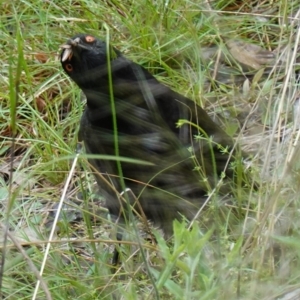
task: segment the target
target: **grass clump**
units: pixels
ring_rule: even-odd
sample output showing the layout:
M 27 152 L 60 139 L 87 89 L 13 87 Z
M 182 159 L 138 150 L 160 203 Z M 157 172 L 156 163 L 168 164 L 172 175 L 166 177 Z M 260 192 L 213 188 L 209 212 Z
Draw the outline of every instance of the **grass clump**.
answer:
M 131 59 L 145 67 L 161 81 L 177 91 L 193 99 L 207 110 L 213 119 L 241 144 L 244 150 L 252 154 L 251 167 L 254 179 L 260 183 L 259 189 L 250 193 L 240 206 L 242 218 L 231 213 L 236 208 L 229 205 L 222 211 L 218 199 L 211 201 L 190 231 L 186 223 L 174 222 L 174 238 L 169 242 L 164 239 L 161 232 L 154 230 L 155 240 L 141 227 L 142 244 L 147 260 L 142 259 L 138 241 L 130 225 L 121 244 L 116 241 L 116 227 L 101 204 L 103 200 L 98 193 L 86 159 L 81 157 L 71 181 L 47 259 L 37 299 L 174 299 L 280 299 L 289 296 L 299 297 L 299 182 L 299 139 L 300 115 L 298 93 L 299 1 L 214 1 L 210 3 L 193 1 L 64 1 L 5 1 L 1 3 L 0 24 L 0 61 L 2 65 L 0 80 L 0 195 L 2 211 L 2 233 L 8 225 L 11 236 L 5 249 L 5 260 L 1 291 L 2 299 L 31 299 L 37 282 L 45 247 L 62 192 L 75 152 L 79 123 L 84 104 L 81 92 L 62 71 L 58 58 L 59 46 L 76 33 L 86 33 L 105 38 L 105 25 L 110 29 L 111 43 Z M 110 261 L 114 245 L 119 245 L 123 264 L 112 275 Z

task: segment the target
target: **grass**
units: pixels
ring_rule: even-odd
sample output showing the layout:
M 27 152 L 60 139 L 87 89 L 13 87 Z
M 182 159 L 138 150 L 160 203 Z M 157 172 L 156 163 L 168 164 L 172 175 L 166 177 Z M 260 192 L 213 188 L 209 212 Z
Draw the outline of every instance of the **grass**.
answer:
M 299 140 L 298 57 L 299 39 L 297 10 L 300 6 L 300 1 L 213 1 L 208 4 L 197 1 L 64 1 L 5 1 L 1 2 L 0 25 L 0 59 L 2 67 L 0 78 L 0 165 L 1 230 L 4 234 L 6 224 L 11 233 L 5 252 L 5 260 L 1 291 L 2 299 L 31 299 L 38 279 L 32 264 L 40 271 L 46 244 L 61 195 L 75 155 L 78 128 L 84 105 L 80 91 L 63 72 L 58 58 L 59 46 L 76 33 L 82 32 L 104 38 L 109 30 L 111 43 L 131 59 L 147 68 L 161 81 L 205 107 L 209 114 L 253 156 L 250 163 L 254 177 L 261 185 L 258 191 L 251 193 L 243 202 L 245 216 L 237 220 L 228 209 L 219 214 L 218 199 L 210 204 L 207 210 L 202 211 L 200 220 L 189 231 L 185 223 L 174 222 L 174 237 L 171 242 L 166 242 L 159 231 L 153 230 L 157 243 L 141 229 L 141 237 L 146 261 L 142 258 L 138 240 L 130 225 L 120 249 L 123 265 L 112 275 L 110 266 L 116 231 L 114 221 L 101 206 L 103 199 L 98 195 L 94 180 L 85 157 L 81 156 L 70 184 L 43 273 L 44 286 L 39 287 L 37 299 L 74 299 L 283 299 L 284 295 L 299 292 L 299 238 L 300 232 L 299 221 Z M 231 49 L 228 42 L 237 39 L 261 47 L 267 51 L 261 60 L 269 63 L 266 68 L 260 67 L 258 60 L 260 53 L 242 50 L 235 43 Z M 272 52 L 277 57 L 270 63 L 267 57 Z M 259 68 L 250 68 L 251 64 L 257 63 Z

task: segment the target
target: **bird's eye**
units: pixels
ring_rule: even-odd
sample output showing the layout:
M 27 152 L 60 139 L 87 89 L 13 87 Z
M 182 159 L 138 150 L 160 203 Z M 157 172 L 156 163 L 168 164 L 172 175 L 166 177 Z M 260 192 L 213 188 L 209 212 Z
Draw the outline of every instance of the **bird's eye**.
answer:
M 95 37 L 89 35 L 85 37 L 85 41 L 89 43 L 91 43 L 95 41 Z
M 73 67 L 72 64 L 69 63 L 65 65 L 65 67 L 66 71 L 71 72 L 73 71 Z

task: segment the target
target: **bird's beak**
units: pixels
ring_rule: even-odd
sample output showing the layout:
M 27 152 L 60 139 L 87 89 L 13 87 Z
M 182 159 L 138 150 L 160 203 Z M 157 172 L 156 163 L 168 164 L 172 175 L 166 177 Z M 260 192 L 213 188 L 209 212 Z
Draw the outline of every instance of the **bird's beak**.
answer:
M 71 38 L 66 44 L 65 44 L 59 47 L 63 49 L 64 49 L 61 60 L 63 62 L 71 59 L 75 48 L 78 49 L 82 48 L 83 49 L 88 49 L 86 46 L 80 43 L 80 38 L 78 37 L 72 40 Z
M 64 49 L 62 54 L 61 61 L 63 62 L 67 60 L 68 59 L 70 60 L 73 54 L 72 47 L 72 46 L 68 44 L 63 44 L 65 45 L 60 46 L 60 48 Z

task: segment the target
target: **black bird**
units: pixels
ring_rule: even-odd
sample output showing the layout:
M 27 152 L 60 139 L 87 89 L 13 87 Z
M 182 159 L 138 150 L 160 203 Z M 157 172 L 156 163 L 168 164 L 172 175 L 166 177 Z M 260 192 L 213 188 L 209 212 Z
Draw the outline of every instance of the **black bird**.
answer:
M 216 185 L 222 174 L 223 180 L 219 193 L 225 194 L 230 191 L 229 185 L 237 181 L 232 163 L 239 150 L 234 149 L 234 142 L 217 124 L 213 122 L 205 111 L 193 101 L 162 84 L 143 67 L 127 59 L 116 49 L 95 37 L 87 34 L 78 34 L 69 40 L 62 46 L 61 61 L 64 70 L 83 91 L 87 99 L 87 104 L 81 120 L 79 135 L 79 139 L 83 140 L 87 154 L 115 155 L 117 146 L 120 156 L 145 161 L 152 165 L 137 164 L 121 161 L 121 167 L 126 189 L 130 188 L 135 197 L 131 197 L 131 204 L 136 212 L 145 216 L 168 234 L 172 233 L 172 219 L 181 219 L 182 215 L 191 219 L 206 200 L 209 193 Z M 119 172 L 116 161 L 112 160 L 91 159 L 90 162 L 96 172 L 96 178 L 106 200 L 106 204 L 111 214 L 125 218 L 126 205 L 120 199 L 119 194 L 124 188 L 120 181 Z M 115 107 L 116 128 L 113 120 L 112 99 Z M 178 120 L 186 120 L 182 126 L 178 126 Z M 116 129 L 118 142 L 115 138 Z

